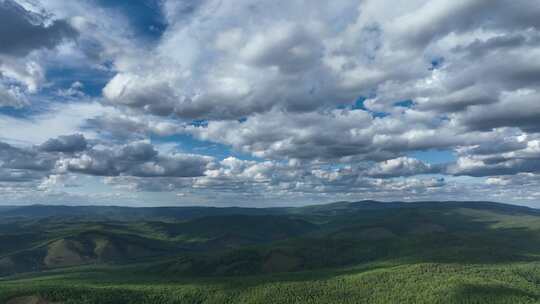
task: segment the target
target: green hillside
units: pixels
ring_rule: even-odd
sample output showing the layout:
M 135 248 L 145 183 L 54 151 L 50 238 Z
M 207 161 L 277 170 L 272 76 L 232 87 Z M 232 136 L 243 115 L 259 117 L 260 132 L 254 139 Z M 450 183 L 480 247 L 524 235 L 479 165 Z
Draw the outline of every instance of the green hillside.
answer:
M 191 209 L 172 208 L 176 221 L 172 217 L 162 218 L 150 209 L 134 210 L 138 217 L 111 220 L 111 214 L 103 215 L 98 212 L 81 217 L 44 216 L 21 210 L 15 217 L 13 207 L 0 216 L 10 220 L 10 224 L 0 225 L 0 275 L 0 303 L 163 303 L 540 303 L 540 213 L 537 209 L 485 202 L 460 202 L 382 203 L 370 202 L 347 202 L 298 208 L 262 209 L 241 209 L 238 215 L 210 208 L 207 215 L 202 207 L 194 217 Z

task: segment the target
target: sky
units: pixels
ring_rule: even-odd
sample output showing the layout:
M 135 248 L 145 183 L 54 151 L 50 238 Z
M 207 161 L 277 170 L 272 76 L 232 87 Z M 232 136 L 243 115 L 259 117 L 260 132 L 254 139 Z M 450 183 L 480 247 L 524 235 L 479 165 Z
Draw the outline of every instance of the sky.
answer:
M 126 1 L 104 0 L 0 0 L 0 205 L 45 204 L 151 206 L 294 206 L 345 200 L 416 201 L 439 200 L 486 200 L 540 207 L 540 7 L 540 1 L 522 0 L 338 0 L 328 1 L 298 0 L 140 0 Z

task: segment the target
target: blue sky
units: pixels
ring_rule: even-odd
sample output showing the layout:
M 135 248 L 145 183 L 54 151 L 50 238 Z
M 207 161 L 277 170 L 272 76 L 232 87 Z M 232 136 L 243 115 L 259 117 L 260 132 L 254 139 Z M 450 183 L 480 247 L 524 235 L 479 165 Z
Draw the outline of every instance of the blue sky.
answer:
M 66 204 L 283 206 L 343 200 L 491 200 L 539 207 L 540 151 L 539 65 L 540 8 L 532 3 L 515 6 L 506 1 L 410 1 L 398 5 L 389 0 L 315 2 L 311 1 L 194 1 L 150 0 L 133 1 L 85 0 L 68 2 L 57 0 L 7 0 L 0 3 L 0 17 L 4 20 L 0 38 L 0 204 Z
M 428 150 L 426 151 L 415 151 L 410 154 L 411 157 L 418 159 L 430 164 L 442 164 L 455 162 L 456 157 L 453 151 L 449 150 Z
M 117 10 L 121 15 L 126 16 L 129 20 L 129 24 L 137 36 L 152 40 L 158 39 L 165 30 L 167 25 L 163 12 L 160 5 L 160 1 L 148 0 L 127 1 L 123 2 L 112 0 L 98 0 L 95 4 L 109 10 Z

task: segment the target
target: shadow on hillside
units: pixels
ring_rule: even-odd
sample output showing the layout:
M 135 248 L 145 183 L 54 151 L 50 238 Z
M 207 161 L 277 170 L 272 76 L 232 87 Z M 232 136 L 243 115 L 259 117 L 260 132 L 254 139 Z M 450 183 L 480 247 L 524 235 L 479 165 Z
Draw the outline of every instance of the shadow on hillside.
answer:
M 237 275 L 200 275 L 177 273 L 173 270 L 164 268 L 153 269 L 153 264 L 137 267 L 107 269 L 98 267 L 84 271 L 67 271 L 55 275 L 54 280 L 79 280 L 99 284 L 105 280 L 119 285 L 142 282 L 149 285 L 166 283 L 186 283 L 215 284 L 230 288 L 243 287 L 248 287 L 275 282 L 286 282 L 323 281 L 339 276 L 356 274 L 371 271 L 389 269 L 403 265 L 407 265 L 423 263 L 432 263 L 462 265 L 493 265 L 520 262 L 528 262 L 539 261 L 540 243 L 538 233 L 525 228 L 505 228 L 493 229 L 488 226 L 492 223 L 483 223 L 484 227 L 480 230 L 477 223 L 473 230 L 468 229 L 458 232 L 449 232 L 418 236 L 407 239 L 399 239 L 391 241 L 367 242 L 352 243 L 356 246 L 372 246 L 379 247 L 375 251 L 382 254 L 368 259 L 359 255 L 356 260 L 340 265 L 332 264 L 325 266 L 322 262 L 322 267 L 298 269 L 299 271 L 270 273 L 249 273 Z M 305 242 L 301 249 L 295 253 L 303 256 L 306 251 L 320 250 L 309 245 L 320 245 L 320 242 Z M 350 253 L 341 252 L 337 250 L 332 250 L 325 253 L 322 258 L 340 260 L 339 254 L 350 256 Z
M 99 284 L 106 280 L 120 285 L 141 282 L 149 285 L 167 282 L 189 283 L 196 282 L 232 286 L 248 287 L 273 282 L 297 282 L 329 279 L 338 276 L 394 267 L 401 265 L 424 263 L 463 264 L 498 264 L 537 261 L 540 254 L 540 237 L 539 232 L 526 227 L 516 228 L 492 228 L 498 221 L 488 217 L 480 218 L 474 214 L 464 214 L 448 210 L 437 210 L 433 212 L 422 210 L 398 210 L 367 212 L 354 216 L 349 216 L 347 221 L 337 223 L 326 237 L 294 239 L 255 249 L 247 255 L 238 250 L 236 256 L 224 258 L 219 256 L 211 263 L 191 269 L 189 273 L 178 271 L 173 267 L 168 268 L 169 264 L 162 264 L 160 268 L 146 265 L 138 267 L 106 269 L 102 268 L 60 271 L 61 273 L 45 273 L 37 276 L 51 276 L 49 280 L 77 280 Z M 261 273 L 269 253 L 276 251 L 301 260 L 291 273 Z M 395 236 L 383 239 L 369 240 L 357 238 L 364 230 L 382 227 L 391 231 Z M 249 258 L 249 271 L 231 274 L 224 272 L 216 274 L 216 269 L 227 268 L 237 270 L 239 265 L 243 267 Z M 340 237 L 336 232 L 346 230 L 346 237 Z M 445 229 L 433 229 L 434 225 L 440 226 Z M 288 263 L 292 261 L 281 258 Z
M 328 250 L 327 256 L 310 255 L 318 259 L 328 259 L 329 263 L 319 268 L 303 268 L 298 272 L 265 274 L 257 276 L 258 280 L 248 280 L 254 285 L 263 282 L 285 281 L 294 282 L 313 280 L 326 280 L 338 276 L 363 272 L 372 270 L 389 268 L 412 264 L 427 263 L 462 265 L 503 265 L 509 263 L 540 261 L 540 233 L 536 230 L 527 227 L 493 228 L 500 221 L 485 219 L 479 219 L 474 216 L 462 214 L 453 214 L 442 217 L 431 218 L 424 215 L 418 218 L 409 215 L 397 224 L 393 223 L 392 231 L 399 233 L 403 232 L 393 239 L 374 241 L 352 241 L 358 248 L 373 247 L 378 256 L 359 256 L 354 260 L 349 259 L 348 249 L 340 250 Z M 437 232 L 418 235 L 408 235 L 405 231 L 409 231 L 411 223 L 441 223 L 447 229 L 443 232 Z M 301 256 L 306 256 L 305 252 L 314 251 L 320 251 L 321 248 L 306 246 L 304 242 L 303 248 L 291 251 Z M 241 277 L 237 280 L 231 275 L 232 283 L 243 281 Z M 475 289 L 477 293 L 481 293 L 484 287 L 480 286 Z M 332 262 L 341 260 L 348 262 L 340 265 Z M 511 290 L 500 290 L 506 294 L 511 294 Z M 362 252 L 355 248 L 351 248 L 352 252 Z M 382 223 L 376 223 L 371 226 L 380 226 Z M 322 243 L 313 241 L 313 246 Z M 347 256 L 347 259 L 341 259 L 340 256 Z M 471 291 L 473 287 L 469 286 L 467 290 Z M 343 242 L 350 242 L 348 238 Z

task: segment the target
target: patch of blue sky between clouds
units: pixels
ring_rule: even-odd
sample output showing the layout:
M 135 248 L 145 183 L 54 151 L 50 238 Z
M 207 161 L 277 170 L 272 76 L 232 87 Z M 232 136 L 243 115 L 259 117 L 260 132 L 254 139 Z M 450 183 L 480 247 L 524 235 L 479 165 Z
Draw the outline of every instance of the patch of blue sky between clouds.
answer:
M 364 103 L 368 98 L 363 96 L 359 96 L 352 104 L 346 104 L 340 105 L 336 108 L 341 109 L 358 110 L 362 110 L 367 112 L 375 118 L 381 118 L 385 117 L 389 115 L 389 113 L 372 111 L 367 108 Z
M 31 105 L 19 108 L 7 107 L 0 107 L 0 115 L 21 119 L 30 118 L 34 116 L 46 113 L 54 106 L 62 103 L 87 102 L 87 99 L 80 97 L 100 97 L 103 88 L 111 78 L 113 74 L 107 71 L 94 69 L 78 68 L 60 66 L 51 68 L 47 72 L 47 80 L 48 84 L 44 86 L 35 94 L 29 94 L 27 97 Z
M 47 113 L 50 109 L 53 104 L 57 103 L 62 99 L 59 99 L 56 93 L 52 93 L 53 90 L 57 90 L 57 88 L 49 87 L 51 88 L 42 89 L 36 94 L 30 94 L 26 97 L 29 102 L 29 105 L 17 108 L 11 107 L 10 106 L 4 107 L 0 107 L 0 120 L 1 116 L 10 117 L 16 119 L 22 119 L 20 120 L 30 119 L 33 117 Z
M 415 151 L 408 154 L 408 156 L 415 158 L 430 164 L 443 164 L 455 162 L 457 158 L 456 157 L 453 151 L 449 150 L 429 150 L 425 151 Z
M 165 145 L 172 145 L 177 149 L 185 153 L 199 154 L 214 157 L 221 160 L 231 156 L 243 160 L 247 160 L 260 161 L 260 159 L 252 156 L 252 155 L 235 151 L 230 146 L 212 142 L 199 140 L 188 134 L 177 134 L 179 135 L 174 135 L 162 137 L 153 136 L 151 139 L 152 143 L 158 145 L 162 144 Z
M 27 107 L 15 108 L 8 106 L 4 107 L 0 107 L 0 120 L 3 115 L 15 118 L 23 119 L 30 116 L 35 113 L 36 113 L 36 109 L 31 107 Z
M 396 107 L 411 108 L 415 105 L 414 101 L 410 100 L 402 100 L 404 101 L 399 101 L 394 103 L 395 108 Z
M 131 0 L 127 1 L 109 0 L 96 0 L 97 4 L 107 9 L 115 10 L 127 17 L 132 28 L 138 36 L 152 40 L 160 37 L 165 30 L 167 25 L 160 6 L 161 5 L 159 0 Z
M 198 120 L 193 120 L 190 124 L 191 126 L 200 127 L 207 127 L 208 125 L 208 120 L 202 119 Z
M 65 90 L 70 88 L 74 82 L 79 82 L 83 85 L 80 89 L 86 96 L 93 97 L 97 97 L 101 96 L 102 90 L 108 82 L 115 74 L 110 71 L 106 70 L 72 67 L 60 66 L 58 67 L 51 67 L 47 72 L 47 79 L 52 85 L 42 90 L 42 93 L 52 95 L 58 93 L 58 91 L 63 89 Z
M 436 57 L 431 60 L 431 65 L 429 69 L 430 70 L 434 70 L 438 69 L 442 67 L 445 61 L 445 58 L 443 57 Z

